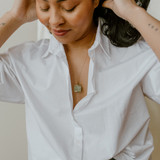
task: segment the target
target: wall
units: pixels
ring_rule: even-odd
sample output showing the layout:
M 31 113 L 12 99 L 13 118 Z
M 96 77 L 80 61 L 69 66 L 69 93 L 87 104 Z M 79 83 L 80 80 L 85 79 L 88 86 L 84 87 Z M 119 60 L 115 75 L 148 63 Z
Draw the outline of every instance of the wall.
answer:
M 4 103 L 0 102 L 0 160 L 27 160 L 27 146 L 25 124 L 25 116 L 24 105 L 14 104 Z M 27 24 L 21 27 L 14 33 L 0 50 L 1 53 L 9 47 L 29 40 L 36 40 L 37 38 L 37 23 L 35 22 L 33 23 Z M 0 17 L 12 6 L 13 0 L 0 0 Z
M 0 102 L 0 160 L 27 160 L 27 145 L 25 127 L 25 114 L 24 105 L 14 104 L 4 103 Z M 15 32 L 9 39 L 1 49 L 0 52 L 4 51 L 5 49 L 9 47 L 25 41 L 32 40 L 36 40 L 37 38 L 37 33 L 36 35 L 37 27 L 37 22 L 27 24 L 22 27 Z M 155 141 L 155 143 L 157 147 L 154 152 L 153 155 L 153 160 L 159 160 L 160 154 L 159 149 L 160 151 L 160 140 L 156 140 L 160 138 L 160 129 L 158 128 L 160 123 L 160 118 L 157 120 L 160 114 L 160 105 L 156 104 L 150 100 L 146 99 L 151 115 L 151 123 L 150 127 L 154 135 Z M 159 19 L 160 19 L 160 11 L 159 13 L 160 5 L 160 1 L 158 0 L 151 0 L 151 3 L 148 11 L 155 17 Z M 3 1 L 1 0 L 0 3 L 0 16 L 12 6 L 13 0 L 7 0 Z M 39 30 L 38 35 L 38 39 L 39 39 L 43 37 L 48 37 L 48 33 L 44 34 L 44 31 Z M 42 27 L 38 25 L 40 28 L 44 28 Z
M 160 105 L 146 98 L 146 100 L 149 112 L 151 116 L 150 129 L 152 133 L 154 140 L 155 149 L 154 150 L 152 156 L 152 160 L 159 160 L 160 158 Z M 148 11 L 152 16 L 160 20 L 160 1 L 158 0 L 151 0 L 151 2 L 149 6 Z

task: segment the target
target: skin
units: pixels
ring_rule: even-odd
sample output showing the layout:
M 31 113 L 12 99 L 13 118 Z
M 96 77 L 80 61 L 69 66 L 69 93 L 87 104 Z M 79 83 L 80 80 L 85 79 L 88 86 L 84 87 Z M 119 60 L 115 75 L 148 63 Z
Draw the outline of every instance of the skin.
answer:
M 114 11 L 115 14 L 122 18 L 126 20 L 129 20 L 129 18 L 128 14 L 125 13 L 129 13 L 131 8 L 133 8 L 137 7 L 136 2 L 133 0 L 106 0 L 105 2 L 104 0 L 103 7 L 109 8 Z
M 93 22 L 93 14 L 94 10 L 98 5 L 98 1 L 96 0 L 69 0 L 65 1 L 57 2 L 57 0 L 50 0 L 46 2 L 47 1 L 41 0 L 37 0 L 36 2 L 36 6 L 37 16 L 43 25 L 44 24 L 57 40 L 65 45 L 66 48 L 77 48 L 79 46 L 87 48 L 91 47 L 90 46 L 90 42 L 93 37 L 94 36 L 96 31 L 96 27 Z M 69 31 L 66 35 L 62 36 L 56 36 L 54 33 L 53 29 L 60 30 L 69 30 Z
M 137 6 L 134 0 L 107 0 L 103 3 L 103 7 L 109 8 L 113 10 L 117 15 L 126 20 L 130 22 L 141 34 L 145 40 L 146 40 L 157 56 L 160 60 L 160 44 L 159 46 L 160 38 L 160 21 L 157 20 L 151 16 L 143 9 Z M 0 38 L 1 36 L 0 44 L 0 48 L 6 40 L 10 37 L 12 33 L 22 25 L 25 23 L 35 20 L 37 17 L 36 13 L 35 6 L 36 5 L 35 0 L 15 0 L 14 4 L 11 10 L 4 15 L 4 16 L 0 18 Z M 85 12 L 80 12 L 84 15 L 91 8 L 90 15 L 88 18 L 89 13 L 88 12 L 85 16 L 86 20 L 82 21 L 85 23 L 80 23 L 80 19 L 76 20 L 76 16 L 74 19 L 74 13 L 71 17 L 71 19 L 67 18 L 66 13 L 64 18 L 66 18 L 65 20 L 67 20 L 65 23 L 64 28 L 71 27 L 72 30 L 73 31 L 77 32 L 79 34 L 73 34 L 73 39 L 67 42 L 64 38 L 64 40 L 60 39 L 64 44 L 67 44 L 68 49 L 72 50 L 81 46 L 81 48 L 86 48 L 89 46 L 89 42 L 93 36 L 89 33 L 91 25 L 91 13 L 93 12 L 94 4 L 92 5 L 90 4 L 91 0 L 78 0 L 81 2 L 86 3 L 89 8 L 86 7 L 86 10 L 82 10 Z M 42 13 L 43 17 L 42 18 L 39 13 L 37 9 L 38 18 L 47 25 L 43 18 L 44 17 L 46 13 Z M 76 31 L 78 30 L 73 30 L 72 26 L 74 29 L 78 29 L 77 25 L 76 27 L 74 21 L 78 21 L 76 22 L 80 24 L 80 28 L 81 36 L 80 33 Z M 53 8 L 58 10 L 58 8 L 57 4 L 53 5 L 55 3 L 53 3 L 51 9 L 53 12 Z M 66 2 L 62 2 L 59 4 L 65 3 L 69 3 L 69 1 L 79 1 L 77 0 L 66 0 Z M 82 15 L 81 15 L 77 13 L 77 17 L 81 18 Z M 65 15 L 61 13 L 63 12 L 59 12 L 58 11 L 59 15 Z M 56 0 L 51 0 L 51 2 L 54 2 Z M 97 1 L 95 0 L 95 4 L 99 2 Z M 82 39 L 85 41 L 79 41 L 78 40 L 80 40 Z M 36 0 L 37 4 L 39 0 Z M 76 44 L 77 41 L 79 42 L 79 46 L 77 42 Z M 86 36 L 86 35 L 90 35 L 91 36 Z M 82 31 L 81 27 L 83 27 Z M 84 38 L 82 37 L 86 37 L 86 39 Z M 71 43 L 74 42 L 74 41 L 75 40 L 75 43 Z M 68 21 L 71 20 L 73 21 Z M 73 24 L 71 23 L 74 22 Z
M 97 28 L 94 24 L 93 19 L 93 14 L 95 9 L 98 5 L 100 1 L 94 0 L 69 0 L 65 1 L 57 2 L 57 0 L 49 0 L 46 2 L 43 0 L 37 0 L 36 2 L 36 6 L 37 16 L 43 25 L 44 24 L 57 40 L 63 44 L 66 52 L 66 56 L 67 56 L 71 78 L 72 89 L 73 89 L 76 82 L 78 81 L 82 84 L 83 88 L 82 92 L 78 94 L 74 93 L 74 91 L 72 91 L 73 95 L 73 109 L 80 100 L 81 99 L 86 96 L 87 92 L 88 72 L 89 63 L 88 50 L 90 48 L 95 37 L 96 29 Z M 54 33 L 54 29 L 59 30 L 69 30 L 69 32 L 63 36 L 58 36 Z M 82 70 L 82 69 L 86 68 L 83 70 L 83 74 L 81 74 Z
M 84 90 L 83 94 L 73 95 L 74 102 L 73 106 L 75 106 L 79 100 L 83 98 L 86 94 L 87 90 L 87 80 L 88 74 L 89 60 L 86 56 L 93 40 L 96 32 L 96 27 L 93 22 L 93 15 L 94 9 L 98 6 L 99 0 L 68 0 L 57 3 L 56 0 L 50 0 L 47 2 L 43 2 L 43 0 L 25 0 L 15 0 L 14 4 L 11 10 L 4 15 L 0 20 L 0 47 L 10 37 L 15 30 L 25 23 L 30 22 L 38 18 L 64 46 L 66 53 L 70 69 L 71 75 L 72 87 L 78 78 L 79 81 L 79 75 L 82 71 L 81 68 L 85 68 L 83 74 L 81 74 L 82 83 Z M 113 10 L 117 15 L 126 20 L 130 22 L 141 34 L 148 43 L 155 53 L 160 60 L 160 44 L 159 46 L 160 38 L 160 22 L 152 17 L 143 9 L 137 6 L 134 0 L 107 0 L 103 3 L 103 7 L 109 8 Z M 53 29 L 59 29 L 70 30 L 65 36 L 61 37 L 54 35 Z M 74 5 L 78 5 L 76 7 L 72 12 L 68 12 Z M 46 12 L 46 7 L 50 8 Z M 86 64 L 83 59 L 86 59 Z M 83 63 L 85 64 L 82 66 Z
M 103 3 L 103 7 L 109 8 L 115 12 L 118 16 L 128 21 L 140 32 L 142 36 L 152 49 L 156 55 L 159 60 L 160 60 L 160 44 L 159 46 L 160 38 L 160 21 L 159 21 L 150 15 L 142 8 L 136 5 L 135 1 L 133 0 L 108 0 Z

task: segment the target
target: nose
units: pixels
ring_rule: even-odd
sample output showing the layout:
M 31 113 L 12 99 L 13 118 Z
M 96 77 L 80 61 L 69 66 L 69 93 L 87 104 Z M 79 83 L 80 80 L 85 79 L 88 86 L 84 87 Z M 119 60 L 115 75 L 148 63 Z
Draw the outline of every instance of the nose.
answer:
M 50 25 L 54 27 L 60 26 L 60 25 L 64 24 L 65 21 L 63 16 L 61 15 L 60 11 L 56 10 L 52 10 L 50 13 L 49 22 Z

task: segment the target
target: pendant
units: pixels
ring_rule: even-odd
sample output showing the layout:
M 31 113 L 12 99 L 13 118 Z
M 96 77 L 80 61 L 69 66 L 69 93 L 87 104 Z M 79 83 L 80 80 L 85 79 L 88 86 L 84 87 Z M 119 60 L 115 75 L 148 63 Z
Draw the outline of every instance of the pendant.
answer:
M 74 84 L 74 92 L 77 93 L 81 93 L 82 91 L 82 86 L 80 84 L 76 84 L 75 86 Z

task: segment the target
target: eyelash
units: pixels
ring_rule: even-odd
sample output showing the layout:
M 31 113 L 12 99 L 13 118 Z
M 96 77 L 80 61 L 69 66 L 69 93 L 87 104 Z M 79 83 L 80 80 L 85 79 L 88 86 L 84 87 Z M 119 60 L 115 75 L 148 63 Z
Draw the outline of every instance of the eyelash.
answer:
M 46 12 L 50 9 L 48 8 L 44 9 L 42 8 L 39 9 L 43 12 Z
M 66 10 L 65 8 L 65 11 L 70 12 L 74 11 L 74 10 L 76 7 L 77 6 L 73 7 L 72 9 Z
M 64 9 L 65 11 L 70 12 L 75 11 L 73 10 L 77 7 L 76 6 L 74 7 L 73 8 L 68 10 L 66 9 Z M 42 12 L 46 12 L 50 9 L 49 8 L 43 9 L 44 8 L 40 8 Z

